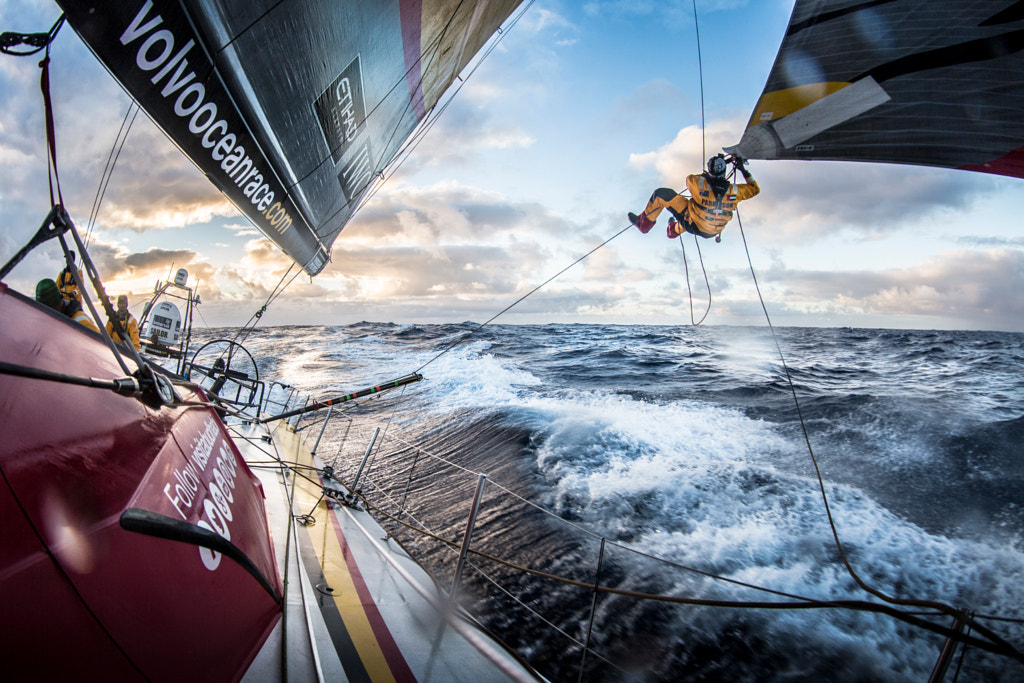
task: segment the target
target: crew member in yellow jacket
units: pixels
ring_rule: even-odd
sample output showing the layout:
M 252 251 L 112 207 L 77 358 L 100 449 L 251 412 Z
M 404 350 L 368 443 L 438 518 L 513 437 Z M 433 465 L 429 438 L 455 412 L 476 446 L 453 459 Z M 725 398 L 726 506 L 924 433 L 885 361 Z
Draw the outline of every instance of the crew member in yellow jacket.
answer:
M 629 212 L 629 219 L 644 235 L 651 230 L 663 209 L 668 209 L 677 220 L 668 222 L 667 236 L 671 239 L 678 236 L 684 231 L 706 238 L 714 237 L 720 242 L 720 234 L 732 217 L 739 202 L 756 196 L 761 189 L 745 166 L 745 160 L 738 157 L 732 157 L 733 166 L 742 173 L 747 183 L 737 185 L 727 180 L 728 162 L 724 155 L 720 154 L 708 160 L 707 171 L 699 175 L 689 175 L 686 180 L 686 186 L 691 196 L 687 197 L 669 188 L 659 188 L 654 191 L 643 213 L 639 216 Z
M 136 350 L 141 348 L 140 341 L 138 323 L 134 316 L 128 311 L 128 302 L 127 295 L 118 295 L 116 314 L 121 327 L 127 335 Z M 121 337 L 117 332 L 113 320 L 108 320 L 106 324 L 106 329 L 112 340 L 116 343 L 124 343 Z
M 59 274 L 56 283 L 59 290 L 66 301 L 75 300 L 81 304 L 82 299 L 74 276 L 70 267 L 65 267 Z M 76 255 L 73 250 L 70 253 L 72 263 L 76 260 Z M 76 269 L 79 279 L 83 278 L 81 269 Z

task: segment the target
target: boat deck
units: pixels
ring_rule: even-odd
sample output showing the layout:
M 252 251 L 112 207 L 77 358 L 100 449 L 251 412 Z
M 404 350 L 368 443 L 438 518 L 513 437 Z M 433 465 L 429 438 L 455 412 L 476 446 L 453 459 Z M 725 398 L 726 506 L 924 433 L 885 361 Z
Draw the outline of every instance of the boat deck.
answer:
M 264 426 L 233 427 L 236 443 L 263 485 L 278 564 L 286 594 L 286 612 L 242 680 L 467 681 L 538 680 L 521 663 L 464 616 L 455 616 L 445 609 L 444 597 L 427 574 L 366 512 L 321 496 L 324 488 L 345 491 L 336 481 L 323 482 L 318 473 L 321 464 L 286 424 L 273 430 L 269 443 L 263 437 L 269 433 Z M 282 468 L 277 462 L 288 463 L 292 468 Z

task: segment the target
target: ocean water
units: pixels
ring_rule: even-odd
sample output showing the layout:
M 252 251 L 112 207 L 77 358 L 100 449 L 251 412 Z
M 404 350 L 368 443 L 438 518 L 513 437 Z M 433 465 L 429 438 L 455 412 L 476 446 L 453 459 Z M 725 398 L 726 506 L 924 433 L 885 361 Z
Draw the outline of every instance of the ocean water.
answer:
M 483 506 L 473 534 L 473 549 L 537 571 L 628 591 L 723 601 L 786 601 L 748 586 L 819 600 L 881 601 L 860 588 L 839 559 L 807 443 L 816 457 L 845 556 L 864 583 L 891 597 L 937 601 L 972 611 L 981 623 L 1024 651 L 1024 594 L 1024 335 L 1010 333 L 796 328 L 775 330 L 799 403 L 795 402 L 769 328 L 567 325 L 507 326 L 358 324 L 342 326 L 259 329 L 245 341 L 264 378 L 277 377 L 316 398 L 330 398 L 420 370 L 424 381 L 335 413 L 325 427 L 313 417 L 299 424 L 313 441 L 324 428 L 318 454 L 350 482 L 375 428 L 383 429 L 359 487 L 389 515 L 404 503 L 402 518 L 457 544 L 461 539 L 479 473 L 487 474 Z M 592 592 L 475 557 L 459 591 L 464 604 L 551 680 L 593 680 L 692 681 L 926 681 L 945 639 L 886 615 L 841 609 L 790 610 L 669 604 Z M 969 647 L 954 660 L 946 680 L 1024 681 L 1024 663 Z M 389 528 L 449 586 L 456 555 L 449 547 L 388 521 Z M 200 343 L 226 333 L 208 329 L 199 334 Z M 948 626 L 950 617 L 929 619 Z

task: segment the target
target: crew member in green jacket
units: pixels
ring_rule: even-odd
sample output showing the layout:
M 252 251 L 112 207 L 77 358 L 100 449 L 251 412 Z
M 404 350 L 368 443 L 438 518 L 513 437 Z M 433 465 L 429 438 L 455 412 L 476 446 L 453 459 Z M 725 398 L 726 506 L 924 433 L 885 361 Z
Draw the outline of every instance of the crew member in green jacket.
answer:
M 722 153 L 709 159 L 706 172 L 687 176 L 686 183 L 690 198 L 668 188 L 659 188 L 654 191 L 643 213 L 638 216 L 632 213 L 628 214 L 630 220 L 644 235 L 651 230 L 663 209 L 668 209 L 675 219 L 669 222 L 667 235 L 670 239 L 679 236 L 683 231 L 720 241 L 720 234 L 732 217 L 739 202 L 756 196 L 761 189 L 745 166 L 746 161 L 738 157 L 731 158 L 734 167 L 742 173 L 747 183 L 736 185 L 727 179 L 728 161 Z
M 44 279 L 37 283 L 35 299 L 39 302 L 68 317 L 85 327 L 99 333 L 99 330 L 93 321 L 83 309 L 77 298 L 65 299 L 55 282 L 49 279 Z

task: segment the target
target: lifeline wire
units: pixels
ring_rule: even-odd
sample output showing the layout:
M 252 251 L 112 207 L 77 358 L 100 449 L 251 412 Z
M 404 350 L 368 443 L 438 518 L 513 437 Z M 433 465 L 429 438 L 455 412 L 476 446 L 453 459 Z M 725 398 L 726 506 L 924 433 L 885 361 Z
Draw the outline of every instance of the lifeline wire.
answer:
M 929 622 L 914 615 L 885 605 L 857 600 L 832 600 L 822 601 L 811 598 L 799 598 L 786 602 L 721 600 L 662 595 L 627 590 L 592 584 L 534 569 L 470 548 L 469 552 L 478 557 L 491 561 L 522 573 L 593 591 L 652 601 L 700 606 L 757 609 L 844 609 L 885 614 L 917 627 L 970 644 L 980 649 L 1024 661 L 1024 657 L 1013 647 L 992 634 L 982 634 L 989 636 L 992 642 L 957 633 L 953 629 Z M 453 548 L 459 544 L 408 523 L 375 506 L 362 494 L 352 491 L 367 508 L 410 530 Z M 767 590 L 756 586 L 749 586 L 754 589 Z

